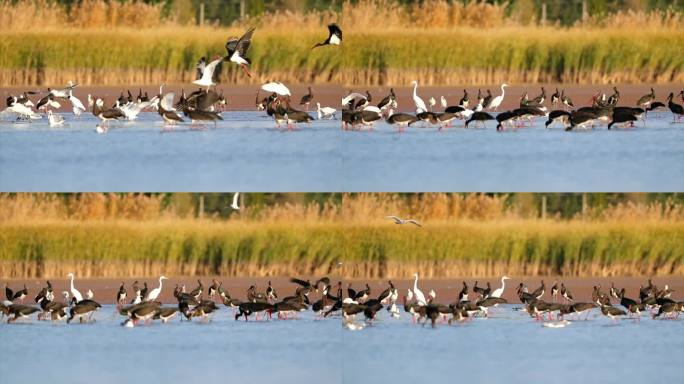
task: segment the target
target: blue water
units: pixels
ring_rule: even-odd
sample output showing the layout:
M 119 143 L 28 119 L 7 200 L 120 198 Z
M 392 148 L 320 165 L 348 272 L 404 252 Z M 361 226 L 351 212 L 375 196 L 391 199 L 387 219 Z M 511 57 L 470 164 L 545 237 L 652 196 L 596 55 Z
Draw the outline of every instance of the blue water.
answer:
M 163 134 L 158 114 L 146 113 L 135 122 L 113 124 L 106 135 L 95 134 L 96 118 L 87 114 L 76 120 L 69 114 L 64 128 L 49 128 L 45 120 L 28 124 L 16 124 L 5 120 L 0 123 L 0 190 L 9 191 L 313 191 L 329 192 L 350 191 L 553 191 L 557 192 L 630 191 L 676 191 L 684 189 L 684 124 L 672 124 L 669 112 L 647 118 L 645 126 L 639 122 L 636 128 L 607 130 L 603 125 L 592 130 L 565 132 L 559 127 L 545 130 L 540 119 L 531 127 L 497 134 L 491 121 L 484 129 L 454 127 L 441 132 L 434 128 L 410 128 L 403 134 L 381 121 L 372 131 L 355 132 L 341 131 L 339 120 L 316 121 L 302 125 L 294 132 L 277 130 L 272 120 L 260 112 L 225 112 L 225 121 L 203 130 L 192 130 L 188 124 Z
M 52 383 L 234 382 L 321 383 L 352 383 L 367 382 L 412 383 L 423 381 L 480 383 L 509 382 L 575 383 L 579 380 L 604 383 L 655 382 L 681 382 L 681 363 L 684 359 L 684 316 L 677 320 L 650 320 L 645 313 L 640 321 L 624 319 L 613 323 L 594 310 L 587 321 L 569 319 L 570 323 L 563 328 L 546 328 L 510 304 L 492 310 L 489 318 L 479 318 L 457 325 L 440 324 L 434 329 L 413 324 L 404 312 L 399 319 L 390 318 L 383 310 L 376 324 L 359 331 L 343 330 L 339 317 L 316 321 L 311 311 L 301 314 L 299 320 L 274 320 L 263 322 L 234 322 L 233 312 L 222 306 L 209 323 L 183 322 L 177 317 L 167 324 L 155 323 L 130 329 L 120 326 L 121 319 L 108 304 L 95 315 L 96 322 L 89 324 L 52 324 L 35 320 L 18 324 L 0 324 L 0 371 L 5 383 L 45 381 Z

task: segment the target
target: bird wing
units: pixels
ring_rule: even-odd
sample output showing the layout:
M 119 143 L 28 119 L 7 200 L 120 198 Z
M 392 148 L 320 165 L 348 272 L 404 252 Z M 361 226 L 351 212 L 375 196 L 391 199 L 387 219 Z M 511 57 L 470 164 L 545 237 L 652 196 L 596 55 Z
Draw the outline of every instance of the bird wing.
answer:
M 396 222 L 400 222 L 402 220 L 399 217 L 395 216 L 386 216 L 385 219 L 390 219 Z
M 222 57 L 212 61 L 208 64 L 206 65 L 202 74 L 202 76 L 201 80 L 212 82 L 217 65 L 222 61 Z
M 239 52 L 240 56 L 244 58 L 245 58 L 246 52 L 248 49 L 251 43 L 251 39 L 254 31 L 255 31 L 255 27 L 251 27 L 236 43 L 235 45 L 236 47 L 236 51 Z
M 233 196 L 233 200 L 232 204 L 233 206 L 237 206 L 238 205 L 239 193 L 240 192 L 236 192 Z
M 86 109 L 80 100 L 74 96 L 70 93 L 69 98 L 69 100 L 72 104 L 74 108 L 77 108 L 82 110 L 85 111 Z
M 299 285 L 303 287 L 309 287 L 310 285 L 310 283 L 306 281 L 304 281 L 300 279 L 295 278 L 291 278 L 290 281 Z
M 277 82 L 269 82 L 271 83 L 262 84 L 261 89 L 266 91 L 269 92 L 275 93 L 282 96 L 291 96 L 291 94 L 289 90 L 286 86 L 281 83 Z
M 165 94 L 160 101 L 160 103 L 161 107 L 165 110 L 171 111 L 175 110 L 173 106 L 173 101 L 176 95 L 172 92 L 168 92 L 170 93 Z
M 342 39 L 342 31 L 337 24 L 333 23 L 334 24 L 329 24 L 328 27 L 330 35 L 336 35 L 341 41 Z
M 411 223 L 419 227 L 422 227 L 422 225 L 418 222 L 415 220 L 409 219 L 411 220 L 406 220 L 407 223 Z

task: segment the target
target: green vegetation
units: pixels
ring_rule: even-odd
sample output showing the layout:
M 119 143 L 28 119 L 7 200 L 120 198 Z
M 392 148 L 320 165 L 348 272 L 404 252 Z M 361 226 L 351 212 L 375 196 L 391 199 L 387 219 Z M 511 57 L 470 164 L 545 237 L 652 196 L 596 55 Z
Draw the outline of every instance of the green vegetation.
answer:
M 243 196 L 241 212 L 224 211 L 230 195 L 150 194 L 87 194 L 0 194 L 0 278 L 23 278 L 62 276 L 71 271 L 83 277 L 151 276 L 163 273 L 169 275 L 271 276 L 336 274 L 355 278 L 408 277 L 418 269 L 426 277 L 563 274 L 569 276 L 646 275 L 684 275 L 684 210 L 680 195 L 639 194 L 552 194 L 547 197 L 548 219 L 539 219 L 539 194 L 488 195 L 480 194 L 248 194 Z M 410 225 L 398 226 L 383 217 L 390 214 L 414 218 L 424 223 L 423 229 Z M 204 219 L 195 219 L 198 200 L 206 202 Z
M 571 276 L 645 275 L 684 275 L 684 224 L 665 222 L 598 223 L 527 220 L 507 220 L 496 222 L 427 223 L 422 229 L 385 223 L 367 224 L 321 223 L 316 224 L 219 222 L 179 220 L 151 222 L 78 222 L 12 223 L 0 224 L 0 276 L 5 278 L 60 277 L 71 271 L 83 277 L 151 276 L 163 273 L 169 275 L 202 275 L 249 276 L 338 274 L 355 278 L 408 277 L 418 269 L 426 277 L 487 276 L 504 274 L 523 275 L 561 274 Z

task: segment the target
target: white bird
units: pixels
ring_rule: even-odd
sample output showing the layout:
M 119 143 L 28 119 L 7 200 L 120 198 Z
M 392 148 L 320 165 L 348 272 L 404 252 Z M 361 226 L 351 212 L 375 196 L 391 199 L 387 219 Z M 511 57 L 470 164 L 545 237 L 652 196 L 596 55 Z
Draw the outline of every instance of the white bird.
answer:
M 70 272 L 67 276 L 71 278 L 70 287 L 70 291 L 76 302 L 77 303 L 83 300 L 83 296 L 81 294 L 74 286 L 74 274 Z
M 162 286 L 162 281 L 167 278 L 164 276 L 160 276 L 159 281 L 159 287 L 154 289 L 148 293 L 146 300 L 147 301 L 152 301 L 156 300 L 159 296 L 161 292 Z
M 432 299 L 430 300 L 434 300 L 436 297 L 436 292 L 432 289 L 431 288 L 428 294 L 428 296 Z
M 441 105 L 441 107 L 444 109 L 446 109 L 448 105 L 447 106 L 447 101 L 445 97 L 443 96 L 442 95 L 440 99 Z
M 502 295 L 504 291 L 505 287 L 505 280 L 510 279 L 509 277 L 505 276 L 504 275 L 501 279 L 502 286 L 493 291 L 490 295 L 490 297 L 500 298 Z
M 80 100 L 74 96 L 73 95 L 71 88 L 69 91 L 69 95 L 68 100 L 71 102 L 72 106 L 73 112 L 76 116 L 80 116 L 82 112 L 86 111 L 86 109 Z
M 489 108 L 494 110 L 496 111 L 498 107 L 502 104 L 505 94 L 505 87 L 509 85 L 505 84 L 505 83 L 501 85 L 501 95 L 499 95 L 493 98 L 490 103 Z
M 89 290 L 86 293 L 86 299 L 90 299 L 89 300 L 93 298 L 94 296 L 94 294 L 91 289 L 87 289 Z
M 413 98 L 416 108 L 416 113 L 418 113 L 427 112 L 428 110 L 424 102 L 417 94 L 417 86 L 418 82 L 414 80 L 412 83 L 414 87 L 413 92 Z
M 357 105 L 361 105 L 367 103 L 367 97 L 366 95 L 354 92 L 350 92 L 348 95 L 343 98 L 342 99 L 342 103 L 341 103 L 343 107 L 348 107 L 348 106 L 354 99 L 359 98 L 363 100 L 362 102 L 357 103 Z
M 16 102 L 17 98 L 15 96 L 10 106 L 4 111 L 7 111 L 15 114 L 19 117 L 22 117 L 30 119 L 41 119 L 41 116 L 33 112 L 31 108 L 23 104 Z
M 318 119 L 331 119 L 335 117 L 335 114 L 337 110 L 331 107 L 321 107 L 320 102 L 316 102 L 317 106 Z
M 231 206 L 234 210 L 240 210 L 239 201 L 239 192 L 236 192 L 233 196 L 233 200 Z
M 66 304 L 69 304 L 69 299 L 70 295 L 68 291 L 64 291 L 63 290 L 62 295 L 64 298 Z
M 429 106 L 431 112 L 433 108 L 436 104 L 436 102 L 435 98 L 431 96 L 428 101 L 428 104 Z
M 427 303 L 424 294 L 418 288 L 417 283 L 418 279 L 418 275 L 416 272 L 414 275 L 415 280 L 414 281 L 413 294 L 415 297 L 417 304 L 423 306 L 427 305 Z
M 261 89 L 268 92 L 275 93 L 282 96 L 291 96 L 291 93 L 289 89 L 283 84 L 279 82 L 269 82 L 271 83 L 262 84 Z
M 410 223 L 415 225 L 419 227 L 423 227 L 422 226 L 418 221 L 411 219 L 402 219 L 396 216 L 387 216 L 384 218 L 393 220 L 395 224 L 399 224 L 401 225 Z
M 47 114 L 48 118 L 49 125 L 50 127 L 54 127 L 62 125 L 64 122 L 64 117 L 60 116 L 62 115 L 54 114 L 50 109 Z
M 201 78 L 194 81 L 193 80 L 193 84 L 203 87 L 207 87 L 207 92 L 211 86 L 216 85 L 213 81 L 214 75 L 215 70 L 217 66 L 223 59 L 220 57 L 203 66 Z

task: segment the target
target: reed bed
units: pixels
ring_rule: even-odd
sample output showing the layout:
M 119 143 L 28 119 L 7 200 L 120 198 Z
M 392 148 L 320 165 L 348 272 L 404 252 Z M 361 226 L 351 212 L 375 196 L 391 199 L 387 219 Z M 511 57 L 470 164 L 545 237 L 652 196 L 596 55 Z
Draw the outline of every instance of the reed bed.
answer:
M 684 275 L 684 210 L 681 204 L 668 199 L 650 203 L 627 202 L 589 213 L 586 219 L 539 219 L 521 210 L 511 195 L 455 194 L 344 194 L 319 203 L 279 203 L 256 209 L 248 205 L 238 214 L 232 214 L 226 219 L 211 218 L 195 219 L 193 212 L 180 212 L 167 195 L 111 194 L 87 194 L 74 195 L 36 194 L 0 194 L 0 278 L 60 277 L 71 271 L 83 277 L 106 277 L 172 275 L 270 276 L 327 274 L 350 278 L 377 278 L 408 277 L 417 270 L 426 277 L 491 276 L 503 274 L 589 276 L 634 275 Z M 396 225 L 384 218 L 388 213 L 413 217 L 423 222 L 424 228 Z
M 349 86 L 404 85 L 415 79 L 426 85 L 441 85 L 554 82 L 593 84 L 616 83 L 655 83 L 684 82 L 684 53 L 672 48 L 684 44 L 684 23 L 681 14 L 672 12 L 623 12 L 570 27 L 526 25 L 506 13 L 507 4 L 497 5 L 475 2 L 466 5 L 437 0 L 404 7 L 388 0 L 344 2 L 340 12 L 322 11 L 306 13 L 276 12 L 245 20 L 230 27 L 209 26 L 200 28 L 177 23 L 172 15 L 164 19 L 161 6 L 91 0 L 82 3 L 70 13 L 48 1 L 24 2 L 0 2 L 0 21 L 6 30 L 0 45 L 0 86 L 30 86 L 59 85 L 73 79 L 84 85 L 141 85 L 167 83 L 187 83 L 194 79 L 194 67 L 199 57 L 224 53 L 224 44 L 227 36 L 240 34 L 249 26 L 258 26 L 251 51 L 255 76 L 247 79 L 235 65 L 225 65 L 221 74 L 222 84 L 256 84 L 273 79 L 293 84 L 331 84 Z M 341 48 L 320 48 L 311 52 L 310 47 L 326 37 L 325 24 L 339 22 L 345 32 L 345 42 Z M 639 39 L 634 38 L 634 30 L 639 30 Z M 41 19 L 40 27 L 35 26 L 35 19 Z
M 297 224 L 293 223 L 218 222 L 189 220 L 138 222 L 125 220 L 112 222 L 67 221 L 35 223 L 0 223 L 0 276 L 4 278 L 35 278 L 58 277 L 74 271 L 81 277 L 153 276 L 161 274 L 181 276 L 207 275 L 238 276 L 336 275 L 349 278 L 377 278 L 408 277 L 417 270 L 425 277 L 488 276 L 507 274 L 530 276 L 556 274 L 568 276 L 652 276 L 684 274 L 684 224 L 655 222 L 562 222 L 518 219 L 489 222 L 468 221 L 432 223 L 421 229 L 385 223 L 360 224 L 334 223 Z

